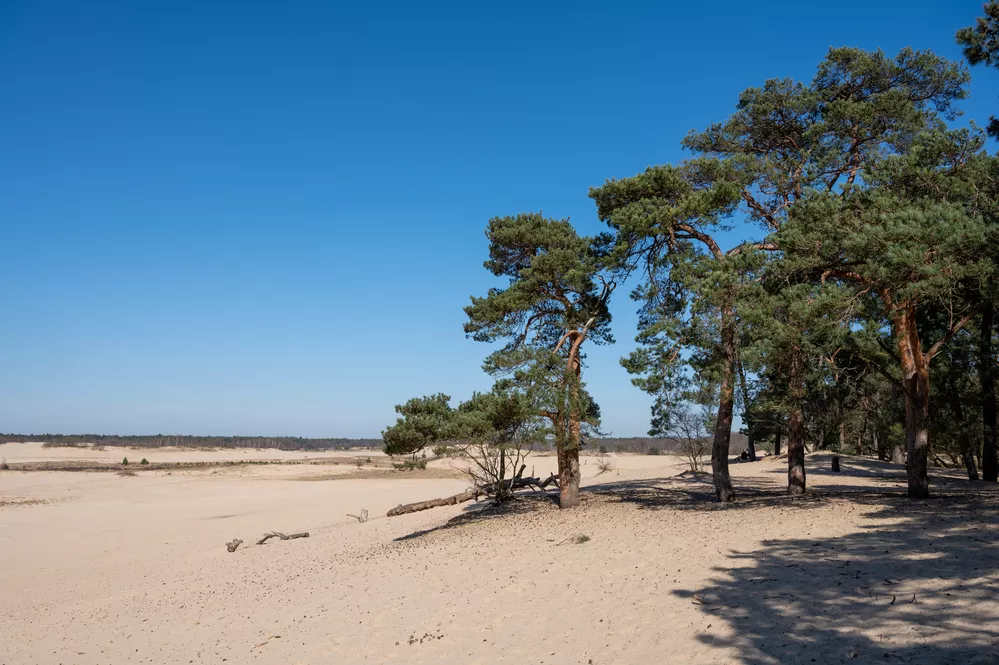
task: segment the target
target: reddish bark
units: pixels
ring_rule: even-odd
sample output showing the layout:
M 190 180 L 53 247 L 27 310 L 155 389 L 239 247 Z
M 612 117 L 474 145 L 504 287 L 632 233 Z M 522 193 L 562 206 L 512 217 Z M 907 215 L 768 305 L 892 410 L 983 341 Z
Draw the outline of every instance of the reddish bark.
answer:
M 929 498 L 928 467 L 929 439 L 927 426 L 929 415 L 929 376 L 926 355 L 922 352 L 915 321 L 915 308 L 905 308 L 895 317 L 895 335 L 901 363 L 903 388 L 905 403 L 906 465 L 908 481 L 908 497 L 913 498 Z

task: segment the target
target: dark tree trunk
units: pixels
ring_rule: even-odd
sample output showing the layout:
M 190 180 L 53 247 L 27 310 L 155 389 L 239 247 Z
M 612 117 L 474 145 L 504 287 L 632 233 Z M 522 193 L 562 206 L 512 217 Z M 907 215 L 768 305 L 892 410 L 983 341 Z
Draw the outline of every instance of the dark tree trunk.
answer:
M 755 433 L 752 425 L 750 424 L 748 427 L 748 452 L 750 461 L 757 461 L 757 457 L 755 445 Z
M 727 305 L 722 308 L 722 337 L 721 341 L 722 363 L 721 379 L 719 389 L 719 407 L 715 426 L 712 450 L 712 476 L 718 500 L 724 503 L 736 500 L 729 472 L 729 451 L 734 404 L 735 356 L 735 326 L 731 307 Z
M 580 402 L 581 361 L 578 350 L 584 338 L 581 334 L 573 342 L 570 348 L 567 370 L 572 382 L 569 387 L 570 403 L 568 407 L 569 418 L 568 425 L 568 439 L 564 440 L 558 450 L 559 483 L 560 495 L 560 509 L 572 508 L 580 503 L 579 494 L 580 477 L 579 458 L 579 451 L 582 441 L 581 435 L 582 407 Z
M 791 369 L 789 373 L 792 407 L 789 415 L 787 452 L 788 456 L 788 480 L 787 493 L 791 495 L 803 495 L 806 491 L 806 478 L 804 464 L 804 420 L 801 403 L 804 395 L 804 387 L 801 382 L 801 364 L 802 360 L 800 348 L 794 347 L 791 351 Z
M 999 462 L 997 458 L 997 407 L 995 387 L 996 367 L 992 352 L 992 340 L 994 321 L 994 308 L 991 303 L 987 303 L 982 309 L 982 315 L 979 350 L 979 372 L 983 419 L 982 477 L 985 481 L 996 482 L 999 475 Z
M 775 433 L 774 448 L 774 453 L 775 457 L 781 455 L 781 445 L 782 431 L 779 425 Z
M 949 385 L 949 395 L 952 409 L 959 426 L 958 440 L 961 453 L 970 480 L 974 481 L 979 479 L 976 465 L 967 428 L 967 424 L 960 396 L 957 389 L 954 374 L 956 368 L 951 367 L 951 371 Z
M 913 498 L 929 498 L 928 465 L 929 443 L 927 424 L 929 419 L 929 375 L 925 357 L 922 351 L 915 322 L 914 310 L 908 309 L 898 314 L 895 333 L 901 361 L 902 377 L 902 385 L 905 401 L 906 466 L 908 482 L 908 497 Z
M 788 484 L 787 493 L 791 495 L 800 495 L 806 493 L 806 479 L 804 463 L 805 448 L 804 443 L 804 421 L 801 409 L 794 407 L 789 416 L 787 453 L 788 457 Z

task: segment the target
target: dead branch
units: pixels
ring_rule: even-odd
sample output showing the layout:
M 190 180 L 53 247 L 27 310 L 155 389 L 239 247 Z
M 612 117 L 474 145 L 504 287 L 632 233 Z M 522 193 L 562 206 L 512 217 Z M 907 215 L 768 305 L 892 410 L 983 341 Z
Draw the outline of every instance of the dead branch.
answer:
M 387 512 L 387 516 L 390 517 L 417 512 L 437 507 L 459 504 L 479 497 L 488 493 L 484 488 L 476 487 L 451 496 L 407 504 L 401 504 Z M 511 490 L 534 487 L 541 491 L 545 491 L 550 484 L 558 487 L 557 477 L 554 473 L 543 481 L 535 477 L 511 479 L 506 482 Z
M 359 523 L 363 523 L 367 521 L 369 514 L 367 509 L 363 509 L 360 511 L 360 515 L 347 514 L 348 517 L 352 517 L 358 520 Z
M 275 537 L 279 538 L 282 540 L 288 540 L 300 538 L 305 538 L 309 537 L 309 533 L 307 532 L 296 533 L 287 535 L 279 532 L 271 532 L 264 535 L 257 543 L 257 545 L 265 544 L 268 539 Z
M 226 544 L 228 552 L 232 553 L 236 551 L 236 550 L 243 541 L 237 538 L 227 543 Z

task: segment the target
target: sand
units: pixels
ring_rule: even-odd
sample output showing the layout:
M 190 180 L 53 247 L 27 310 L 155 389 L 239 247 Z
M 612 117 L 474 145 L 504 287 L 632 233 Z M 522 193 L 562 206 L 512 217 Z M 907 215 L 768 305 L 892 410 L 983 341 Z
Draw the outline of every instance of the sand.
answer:
M 302 465 L 241 466 L 178 472 L 146 471 L 129 478 L 106 472 L 0 472 L 0 665 L 100 663 L 674 663 L 999 663 L 999 499 L 994 488 L 971 487 L 954 472 L 939 473 L 932 487 L 940 498 L 914 504 L 899 496 L 904 475 L 891 465 L 846 457 L 843 474 L 831 474 L 827 454 L 813 454 L 807 459 L 812 498 L 793 500 L 779 495 L 784 476 L 780 459 L 731 467 L 742 500 L 729 508 L 710 502 L 711 486 L 704 477 L 679 477 L 683 464 L 673 457 L 611 456 L 614 469 L 599 476 L 593 458 L 584 458 L 584 504 L 564 513 L 542 500 L 524 500 L 503 511 L 466 504 L 392 518 L 383 515 L 396 504 L 455 493 L 466 486 L 458 477 L 421 478 L 397 473 L 351 480 L 349 468 L 318 482 Z M 271 529 L 310 532 L 309 539 L 252 544 Z M 5 444 L 0 456 L 25 459 L 38 452 Z M 554 468 L 554 457 L 532 458 L 538 476 Z M 363 525 L 345 515 L 364 508 L 373 516 Z M 230 555 L 223 544 L 235 536 L 248 543 Z M 207 453 L 176 451 L 188 461 Z

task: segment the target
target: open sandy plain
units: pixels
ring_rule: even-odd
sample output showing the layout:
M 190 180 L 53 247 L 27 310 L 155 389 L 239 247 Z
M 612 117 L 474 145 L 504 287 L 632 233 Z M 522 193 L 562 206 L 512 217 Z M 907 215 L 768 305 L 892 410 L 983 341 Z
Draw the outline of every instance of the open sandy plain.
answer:
M 784 498 L 782 459 L 732 465 L 740 501 L 727 507 L 713 503 L 709 479 L 688 475 L 675 457 L 610 456 L 614 469 L 600 475 L 593 458 L 584 459 L 584 502 L 564 513 L 542 498 L 520 500 L 502 511 L 470 503 L 390 518 L 384 515 L 393 505 L 461 492 L 467 483 L 443 461 L 422 472 L 394 471 L 380 454 L 361 451 L 330 453 L 42 448 L 39 444 L 4 444 L 0 453 L 15 468 L 24 463 L 80 461 L 108 466 L 102 471 L 0 471 L 0 665 L 163 663 L 434 663 L 588 664 L 635 663 L 999 663 L 999 496 L 994 488 L 961 480 L 958 473 L 935 471 L 932 500 L 915 504 L 903 498 L 904 476 L 900 467 L 847 457 L 841 474 L 830 473 L 828 454 L 808 456 L 810 498 Z M 154 464 L 260 460 L 280 463 L 144 470 L 131 463 L 135 475 L 117 475 L 125 455 Z M 270 530 L 311 532 L 309 538 L 253 544 Z M 538 476 L 554 470 L 554 457 L 537 457 L 528 462 Z M 368 509 L 372 519 L 362 524 L 346 515 Z M 247 541 L 233 554 L 223 544 L 232 537 Z

